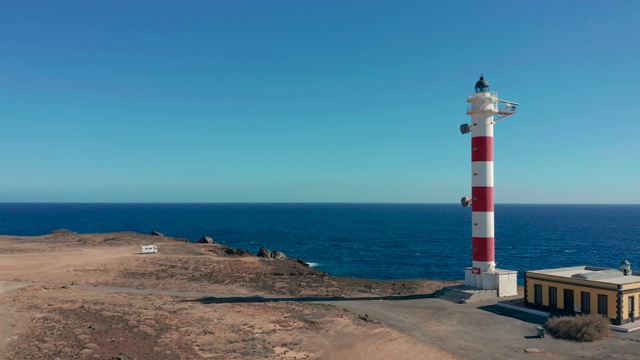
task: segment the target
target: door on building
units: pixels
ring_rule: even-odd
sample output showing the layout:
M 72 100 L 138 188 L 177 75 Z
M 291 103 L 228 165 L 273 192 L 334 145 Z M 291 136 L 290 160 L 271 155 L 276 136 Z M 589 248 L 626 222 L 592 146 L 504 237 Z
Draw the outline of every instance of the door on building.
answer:
M 557 309 L 557 287 L 549 287 L 549 307 L 553 310 Z
M 590 304 L 590 294 L 591 293 L 582 291 L 581 294 L 581 309 L 580 309 L 582 314 L 589 314 L 591 313 Z
M 534 284 L 534 304 L 539 306 L 542 305 L 542 285 L 536 284 Z
M 607 295 L 600 294 L 599 293 L 597 297 L 598 301 L 598 314 L 608 317 L 608 299 Z
M 574 312 L 574 291 L 570 289 L 565 289 L 563 290 L 564 300 L 564 304 L 563 308 L 565 312 L 572 313 Z
M 631 295 L 633 296 L 629 296 L 629 319 L 631 319 L 631 321 L 635 321 L 635 295 Z

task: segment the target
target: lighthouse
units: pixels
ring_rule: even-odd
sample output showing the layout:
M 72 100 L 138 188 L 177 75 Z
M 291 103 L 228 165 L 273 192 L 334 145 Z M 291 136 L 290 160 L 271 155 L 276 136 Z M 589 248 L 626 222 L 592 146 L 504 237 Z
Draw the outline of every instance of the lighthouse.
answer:
M 497 92 L 491 91 L 488 83 L 482 75 L 475 85 L 474 92 L 467 97 L 468 106 L 467 114 L 471 116 L 471 124 L 461 124 L 460 129 L 462 134 L 471 133 L 471 197 L 462 197 L 461 202 L 464 207 L 471 205 L 472 213 L 472 266 L 465 268 L 465 285 L 473 288 L 485 290 L 497 290 L 497 296 L 508 296 L 517 295 L 517 272 L 496 268 L 495 250 L 494 211 L 494 123 L 516 113 L 517 103 L 499 99 Z

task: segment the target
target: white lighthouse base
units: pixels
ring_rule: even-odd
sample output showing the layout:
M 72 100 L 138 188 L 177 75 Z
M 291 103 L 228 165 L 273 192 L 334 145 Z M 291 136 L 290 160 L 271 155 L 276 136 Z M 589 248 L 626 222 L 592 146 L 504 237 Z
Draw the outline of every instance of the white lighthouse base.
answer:
M 517 271 L 500 269 L 496 269 L 490 272 L 474 273 L 472 266 L 465 268 L 465 285 L 471 287 L 483 290 L 497 290 L 497 296 L 502 297 L 513 296 L 517 295 Z

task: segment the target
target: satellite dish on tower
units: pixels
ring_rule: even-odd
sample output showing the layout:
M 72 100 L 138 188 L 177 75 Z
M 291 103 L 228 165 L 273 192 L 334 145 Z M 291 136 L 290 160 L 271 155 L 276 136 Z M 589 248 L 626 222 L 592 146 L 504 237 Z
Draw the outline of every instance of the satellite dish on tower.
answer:
M 468 207 L 472 202 L 470 197 L 469 197 L 466 196 L 461 198 L 461 205 L 464 207 Z

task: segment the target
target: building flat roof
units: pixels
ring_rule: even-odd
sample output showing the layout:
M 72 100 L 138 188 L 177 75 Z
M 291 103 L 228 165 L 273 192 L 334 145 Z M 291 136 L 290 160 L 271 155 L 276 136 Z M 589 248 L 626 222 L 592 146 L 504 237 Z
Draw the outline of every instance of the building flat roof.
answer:
M 567 278 L 579 279 L 618 285 L 634 283 L 640 283 L 640 273 L 634 272 L 630 275 L 624 275 L 619 270 L 615 269 L 589 266 L 579 266 L 551 269 L 525 271 L 528 273 L 534 274 L 549 275 Z

